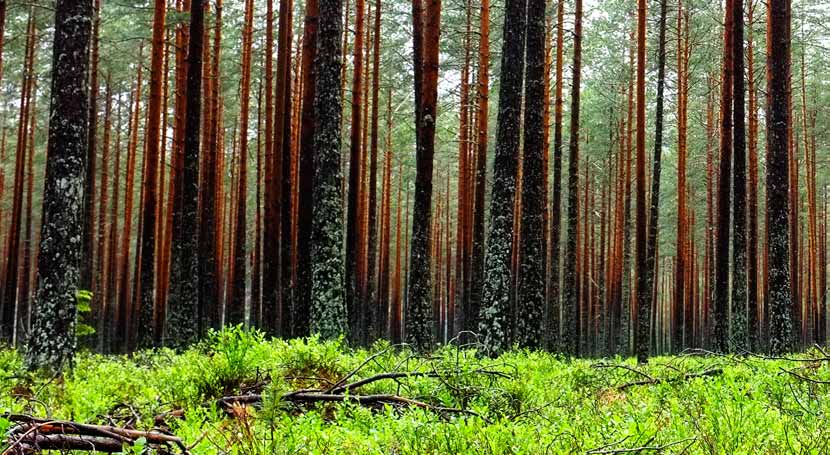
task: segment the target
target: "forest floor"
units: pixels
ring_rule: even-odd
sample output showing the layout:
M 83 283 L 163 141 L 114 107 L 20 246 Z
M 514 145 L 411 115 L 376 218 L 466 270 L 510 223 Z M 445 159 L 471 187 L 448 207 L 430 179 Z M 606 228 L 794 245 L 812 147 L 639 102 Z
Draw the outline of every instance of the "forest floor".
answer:
M 256 333 L 233 329 L 211 335 L 210 339 L 180 354 L 166 349 L 123 356 L 79 355 L 74 370 L 61 379 L 37 377 L 23 371 L 20 354 L 12 350 L 0 351 L 0 430 L 6 436 L 0 447 L 2 453 L 21 436 L 14 414 L 140 430 L 162 428 L 183 442 L 160 453 L 223 454 L 599 454 L 646 453 L 683 454 L 830 454 L 830 358 L 820 349 L 786 359 L 706 355 L 701 352 L 652 359 L 647 366 L 638 366 L 630 359 L 567 360 L 547 353 L 515 351 L 494 359 L 476 357 L 475 351 L 444 348 L 425 358 L 380 342 L 368 350 L 350 350 L 337 342 L 265 340 Z M 153 439 L 139 438 L 125 452 L 136 453 Z

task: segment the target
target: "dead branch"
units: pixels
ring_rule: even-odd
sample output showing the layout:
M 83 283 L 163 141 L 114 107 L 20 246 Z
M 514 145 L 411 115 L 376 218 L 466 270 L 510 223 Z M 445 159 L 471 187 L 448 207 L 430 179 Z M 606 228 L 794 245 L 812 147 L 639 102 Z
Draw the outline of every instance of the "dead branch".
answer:
M 626 383 L 616 387 L 620 390 L 624 390 L 631 387 L 643 385 L 654 385 L 662 383 L 667 383 L 679 382 L 696 378 L 720 376 L 724 371 L 720 368 L 714 368 L 697 373 L 689 373 L 681 376 L 665 378 L 656 378 L 645 380 Z
M 156 430 L 144 431 L 107 425 L 95 425 L 63 420 L 53 420 L 18 414 L 8 414 L 3 416 L 16 424 L 8 433 L 9 447 L 3 451 L 3 455 L 29 454 L 44 450 L 80 450 L 110 453 L 122 451 L 124 445 L 133 445 L 140 439 L 144 439 L 148 444 L 163 447 L 176 447 L 184 454 L 190 454 L 180 438 Z
M 641 453 L 646 451 L 659 453 L 671 447 L 679 445 L 687 442 L 694 443 L 697 438 L 688 438 L 672 442 L 662 445 L 645 445 L 640 447 L 624 448 L 607 448 L 610 446 L 603 446 L 603 447 L 586 451 L 586 455 L 606 455 L 628 453 Z M 609 445 L 612 446 L 618 444 L 617 443 Z

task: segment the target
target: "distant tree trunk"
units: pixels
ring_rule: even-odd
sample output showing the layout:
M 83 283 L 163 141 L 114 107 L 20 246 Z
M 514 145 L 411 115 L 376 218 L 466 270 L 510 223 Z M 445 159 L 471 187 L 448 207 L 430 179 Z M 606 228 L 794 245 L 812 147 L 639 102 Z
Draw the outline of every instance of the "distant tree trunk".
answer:
M 767 182 L 766 203 L 768 220 L 767 224 L 768 267 L 766 281 L 769 287 L 769 324 L 770 350 L 774 353 L 786 352 L 793 346 L 792 341 L 793 322 L 789 262 L 789 217 L 788 200 L 789 186 L 788 135 L 791 124 L 788 96 L 790 92 L 790 34 L 791 8 L 789 0 L 772 0 L 768 3 L 767 66 Z
M 197 334 L 204 335 L 209 328 L 218 328 L 221 320 L 220 310 L 221 304 L 219 296 L 219 272 L 217 236 L 218 229 L 217 194 L 224 194 L 224 189 L 220 187 L 221 178 L 217 155 L 222 152 L 218 149 L 216 141 L 217 134 L 215 122 L 218 116 L 218 81 L 212 78 L 218 74 L 218 68 L 213 67 L 218 64 L 221 55 L 217 52 L 212 56 L 213 61 L 203 61 L 202 77 L 208 78 L 204 91 L 206 106 L 203 125 L 206 131 L 201 132 L 202 137 L 207 139 L 200 154 L 200 163 L 203 170 L 198 194 L 200 211 L 198 229 L 199 272 L 198 279 L 199 292 L 197 310 Z M 204 58 L 210 58 L 209 46 L 205 44 L 207 31 L 203 29 L 200 35 L 203 41 L 200 51 Z M 216 2 L 216 17 L 217 27 L 221 22 L 221 2 Z M 188 111 L 191 96 L 188 92 L 185 103 Z M 218 40 L 221 36 L 221 31 L 217 29 L 214 37 Z M 178 195 L 176 203 L 183 204 L 184 200 Z M 217 41 L 213 50 L 218 51 L 220 45 Z M 185 62 L 184 66 L 188 68 L 189 63 Z
M 198 281 L 192 278 L 199 276 L 198 237 L 198 209 L 199 191 L 198 180 L 200 155 L 199 151 L 201 104 L 202 59 L 204 28 L 204 10 L 202 0 L 192 0 L 191 6 L 186 86 L 187 108 L 184 128 L 184 167 L 182 171 L 182 193 L 176 197 L 181 198 L 181 223 L 174 226 L 173 248 L 171 262 L 171 288 L 169 298 L 167 316 L 167 336 L 175 346 L 185 346 L 196 339 L 198 335 Z
M 311 251 L 312 245 L 314 177 L 315 170 L 314 149 L 315 119 L 314 115 L 315 83 L 317 68 L 315 64 L 318 38 L 319 18 L 319 2 L 315 0 L 306 0 L 305 20 L 304 25 L 302 59 L 302 104 L 300 142 L 298 224 L 298 251 L 305 252 Z M 310 327 L 310 304 L 312 296 L 312 265 L 308 254 L 299 254 L 297 269 L 297 296 L 293 313 L 295 336 L 308 336 Z
M 25 175 L 27 127 L 29 118 L 28 113 L 28 106 L 31 95 L 33 81 L 32 72 L 35 44 L 35 33 L 34 10 L 30 8 L 27 26 L 27 35 L 24 68 L 24 75 L 21 87 L 20 106 L 18 120 L 17 142 L 16 146 L 11 216 L 6 241 L 6 253 L 8 257 L 3 270 L 2 291 L 0 298 L 0 341 L 12 342 L 14 334 L 14 317 L 19 285 L 18 276 L 21 221 L 22 216 L 23 190 Z
M 28 332 L 31 308 L 32 261 L 36 255 L 34 251 L 33 228 L 33 198 L 34 176 L 34 156 L 35 152 L 34 141 L 34 133 L 36 129 L 36 98 L 32 96 L 27 142 L 28 146 L 26 170 L 26 203 L 24 222 L 23 262 L 20 272 L 20 290 L 18 294 L 16 330 L 12 345 L 17 346 Z
M 527 14 L 526 57 L 527 63 L 525 90 L 524 125 L 524 153 L 523 158 L 521 220 L 522 225 L 519 284 L 519 292 L 515 341 L 522 347 L 539 348 L 543 347 L 542 326 L 544 316 L 545 276 L 544 270 L 545 242 L 543 217 L 545 209 L 544 194 L 546 184 L 543 169 L 545 89 L 545 0 L 528 0 Z
M 115 156 L 112 204 L 110 212 L 110 225 L 108 247 L 109 260 L 107 294 L 105 295 L 106 301 L 104 312 L 98 325 L 102 330 L 101 335 L 104 353 L 118 352 L 120 348 L 118 332 L 120 319 L 118 296 L 119 274 L 118 224 L 121 180 L 121 141 L 122 119 L 121 111 L 122 103 L 119 95 L 116 117 L 117 121 L 115 143 Z
M 582 0 L 575 0 L 575 11 L 574 42 L 570 137 L 569 148 L 568 207 L 567 239 L 564 269 L 562 321 L 563 329 L 562 345 L 564 350 L 573 355 L 578 354 L 579 340 L 578 332 L 576 328 L 579 320 L 579 298 L 576 287 L 578 207 L 578 198 L 579 178 L 578 174 L 579 156 L 579 128 L 581 73 L 582 34 Z
M 559 2 L 557 8 L 556 45 L 555 70 L 554 109 L 553 180 L 552 187 L 551 210 L 549 249 L 550 262 L 548 315 L 547 313 L 548 348 L 554 350 L 559 348 L 561 330 L 560 317 L 560 296 L 561 220 L 561 185 L 563 140 L 562 135 L 563 111 L 563 84 L 564 48 L 564 2 Z
M 744 80 L 744 44 L 743 23 L 744 17 L 743 0 L 733 0 L 733 18 L 734 28 L 732 41 L 733 85 L 733 188 L 732 208 L 734 219 L 733 230 L 732 285 L 731 306 L 731 337 L 730 350 L 734 352 L 743 352 L 749 348 L 747 305 L 747 269 L 746 208 L 747 194 L 746 167 L 745 89 Z
M 89 127 L 89 137 L 87 143 L 87 166 L 85 178 L 84 221 L 84 226 L 82 242 L 83 254 L 81 262 L 81 277 L 80 285 L 82 289 L 94 291 L 95 257 L 95 222 L 94 209 L 95 201 L 94 197 L 96 188 L 95 184 L 96 172 L 98 97 L 98 77 L 100 10 L 100 0 L 96 0 L 93 4 L 92 29 L 91 33 L 89 82 L 90 96 L 88 117 Z
M 108 71 L 106 80 L 105 99 L 104 125 L 102 151 L 101 182 L 100 191 L 98 196 L 99 200 L 97 239 L 98 248 L 97 253 L 97 263 L 95 280 L 98 296 L 96 297 L 97 303 L 95 307 L 96 312 L 92 319 L 96 325 L 96 348 L 99 352 L 103 352 L 108 343 L 105 337 L 107 323 L 111 318 L 110 303 L 110 283 L 111 269 L 113 265 L 110 239 L 115 226 L 112 219 L 107 222 L 109 199 L 109 179 L 111 170 L 110 159 L 110 151 L 112 127 L 112 106 L 113 100 L 111 75 Z M 114 205 L 117 201 L 117 196 L 113 200 Z
M 368 208 L 367 226 L 368 234 L 366 277 L 368 288 L 367 294 L 364 299 L 366 309 L 365 320 L 367 335 L 367 342 L 371 343 L 383 335 L 379 323 L 377 303 L 377 285 L 378 279 L 376 271 L 378 247 L 377 210 L 377 174 L 378 152 L 378 123 L 379 107 L 381 35 L 381 0 L 377 0 L 374 9 L 375 14 L 373 35 L 372 96 L 371 130 L 370 135 L 370 158 Z
M 359 216 L 363 185 L 361 179 L 363 162 L 362 151 L 363 80 L 364 51 L 363 46 L 364 38 L 365 0 L 356 0 L 355 36 L 353 52 L 353 74 L 351 108 L 350 156 L 348 190 L 347 224 L 346 231 L 346 269 L 345 273 L 346 285 L 346 299 L 352 340 L 357 341 L 362 330 L 360 326 L 362 306 L 358 298 L 358 283 L 360 279 L 358 269 L 358 264 L 360 260 L 359 239 L 360 234 L 359 229 L 360 224 Z
M 638 0 L 637 67 L 637 110 L 636 143 L 637 150 L 636 165 L 637 178 L 636 189 L 637 208 L 636 213 L 636 252 L 637 302 L 636 311 L 637 319 L 634 342 L 638 363 L 645 363 L 649 354 L 650 314 L 651 298 L 652 290 L 648 278 L 646 243 L 646 216 L 645 127 L 646 119 L 645 92 L 646 26 L 647 17 L 646 0 Z M 683 192 L 683 187 L 678 189 Z
M 420 56 L 416 47 L 415 63 L 416 67 L 421 63 L 421 84 L 417 85 L 418 77 L 416 77 L 416 124 L 417 146 L 416 159 L 417 165 L 413 214 L 412 238 L 410 256 L 410 267 L 413 279 L 410 283 L 406 308 L 405 326 L 407 341 L 417 350 L 425 350 L 431 348 L 437 334 L 433 333 L 432 288 L 430 281 L 431 267 L 430 255 L 432 220 L 432 181 L 437 109 L 437 93 L 441 0 L 426 0 L 427 4 L 423 11 L 415 6 L 420 0 L 413 2 L 413 10 L 416 34 L 421 33 L 422 53 Z
M 264 225 L 262 237 L 262 250 L 269 254 L 263 254 L 262 263 L 262 289 L 260 317 L 255 323 L 267 333 L 274 334 L 277 314 L 277 306 L 278 272 L 279 256 L 275 253 L 278 249 L 278 205 L 276 189 L 279 177 L 275 175 L 275 169 L 276 153 L 274 147 L 274 130 L 275 124 L 273 59 L 274 49 L 274 0 L 267 0 L 264 63 L 265 89 L 265 132 L 264 169 L 265 177 L 263 183 L 265 193 L 263 199 L 263 219 Z
M 320 0 L 319 5 L 319 32 L 317 40 L 317 53 L 314 64 L 316 70 L 314 108 L 315 117 L 314 134 L 314 162 L 313 201 L 311 265 L 312 276 L 311 333 L 318 333 L 324 338 L 335 338 L 348 332 L 348 317 L 346 308 L 344 282 L 344 259 L 341 253 L 343 238 L 341 186 L 340 150 L 342 105 L 341 91 L 342 31 L 342 0 Z
M 391 240 L 391 205 L 392 183 L 391 179 L 393 151 L 391 146 L 392 128 L 392 94 L 390 89 L 387 95 L 386 132 L 381 202 L 380 241 L 378 276 L 378 300 L 377 326 L 380 336 L 389 339 L 389 333 L 390 285 L 391 281 L 390 272 Z
M 726 4 L 722 77 L 720 146 L 721 154 L 720 159 L 718 192 L 717 241 L 715 264 L 715 287 L 712 324 L 713 347 L 716 352 L 726 352 L 728 339 L 729 274 L 730 228 L 731 206 L 730 200 L 732 169 L 733 88 L 733 40 L 735 25 L 734 0 L 728 0 Z
M 758 257 L 758 156 L 757 148 L 758 136 L 758 122 L 757 93 L 755 87 L 755 78 L 753 36 L 755 0 L 750 0 L 748 6 L 747 21 L 748 25 L 747 36 L 747 66 L 748 100 L 749 117 L 748 122 L 748 157 L 749 179 L 747 208 L 748 212 L 747 265 L 747 289 L 749 345 L 749 350 L 758 350 L 761 338 L 759 314 L 760 316 Z
M 154 8 L 151 57 L 150 94 L 147 113 L 148 117 L 145 138 L 145 169 L 143 181 L 142 200 L 141 240 L 138 255 L 140 259 L 140 294 L 137 303 L 139 307 L 139 328 L 137 332 L 138 348 L 147 348 L 154 345 L 155 336 L 152 329 L 154 311 L 156 220 L 157 208 L 158 167 L 161 130 L 162 87 L 164 76 L 163 72 L 165 19 L 166 13 L 166 0 L 155 0 Z
M 489 29 L 490 5 L 489 0 L 481 0 L 479 35 L 476 125 L 474 130 L 477 135 L 475 155 L 474 201 L 472 235 L 472 263 L 470 295 L 466 301 L 467 305 L 463 310 L 465 317 L 465 323 L 462 330 L 473 332 L 478 330 L 480 317 L 482 294 L 485 272 L 484 268 L 485 238 L 485 195 L 488 141 L 489 99 L 489 64 L 490 54 Z
M 55 35 L 53 53 L 52 82 L 49 135 L 43 205 L 43 218 L 38 261 L 38 285 L 32 330 L 26 355 L 26 365 L 31 369 L 42 368 L 58 372 L 71 366 L 75 348 L 76 298 L 80 278 L 79 269 L 82 251 L 78 247 L 83 233 L 82 228 L 85 163 L 88 135 L 88 89 L 86 81 L 89 59 L 87 51 L 90 39 L 92 18 L 92 2 L 57 0 L 55 7 Z
M 662 154 L 663 140 L 664 100 L 666 54 L 666 42 L 667 0 L 660 0 L 657 61 L 658 68 L 656 101 L 653 167 L 651 186 L 651 198 L 649 212 L 645 269 L 643 273 L 643 293 L 647 288 L 651 298 L 651 290 L 654 284 L 656 274 L 657 254 L 657 244 L 659 213 Z M 680 195 L 684 187 L 678 184 L 678 194 Z M 678 75 L 681 71 L 678 67 Z
M 245 323 L 246 282 L 247 258 L 246 252 L 247 226 L 246 220 L 247 210 L 247 188 L 248 142 L 251 69 L 251 56 L 253 43 L 253 0 L 247 0 L 245 5 L 242 52 L 240 103 L 240 125 L 236 212 L 235 217 L 235 237 L 233 259 L 234 267 L 231 298 L 227 305 L 226 322 L 231 325 Z
M 126 352 L 130 343 L 131 326 L 130 279 L 129 267 L 130 255 L 130 249 L 129 245 L 133 224 L 132 220 L 133 216 L 135 176 L 141 92 L 143 64 L 137 64 L 136 69 L 137 73 L 135 90 L 131 102 L 134 106 L 130 118 L 129 125 L 126 176 L 124 195 L 124 220 L 120 242 L 121 257 L 118 275 L 119 282 L 118 287 L 118 328 L 116 332 L 121 350 Z M 143 41 L 139 49 L 139 62 L 143 62 Z
M 479 332 L 483 337 L 484 349 L 494 355 L 510 348 L 512 331 L 509 307 L 512 292 L 511 254 L 512 250 L 516 184 L 520 138 L 520 119 L 524 70 L 524 53 L 527 16 L 526 11 L 527 0 L 509 0 L 506 7 L 501 67 L 501 88 L 498 106 L 498 123 L 496 141 L 496 153 L 493 171 L 493 182 L 490 206 L 490 224 L 486 251 L 482 303 L 481 303 Z
M 291 57 L 293 0 L 280 0 L 280 6 L 277 72 L 277 86 L 275 122 L 276 122 L 274 151 L 279 154 L 281 175 L 280 204 L 280 278 L 278 283 L 281 287 L 279 294 L 280 309 L 279 313 L 280 333 L 284 336 L 290 336 L 291 318 L 294 300 L 292 282 L 293 269 L 292 264 L 293 213 L 291 185 L 293 169 L 292 136 L 292 96 Z

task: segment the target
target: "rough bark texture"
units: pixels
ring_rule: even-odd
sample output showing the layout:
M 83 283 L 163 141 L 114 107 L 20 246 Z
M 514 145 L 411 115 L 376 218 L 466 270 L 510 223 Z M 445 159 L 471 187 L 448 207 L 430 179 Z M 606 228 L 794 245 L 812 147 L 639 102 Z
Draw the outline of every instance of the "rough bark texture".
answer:
M 578 169 L 579 161 L 579 129 L 582 35 L 582 0 L 575 0 L 575 18 L 573 68 L 569 152 L 567 241 L 564 267 L 562 309 L 562 348 L 567 352 L 574 355 L 578 353 L 579 339 L 577 329 L 579 315 L 576 272 L 577 258 L 578 193 L 579 183 Z
M 176 196 L 181 198 L 181 223 L 175 224 L 171 264 L 171 287 L 169 298 L 167 316 L 167 333 L 171 344 L 175 346 L 184 346 L 195 340 L 199 332 L 197 306 L 199 295 L 198 280 L 192 279 L 199 274 L 198 241 L 198 180 L 200 155 L 199 150 L 201 110 L 202 53 L 204 25 L 204 10 L 202 0 L 193 0 L 191 4 L 189 49 L 186 93 L 187 97 L 187 109 L 184 128 L 184 167 L 182 171 L 182 193 Z
M 319 4 L 319 32 L 317 44 L 314 109 L 316 122 L 314 132 L 314 176 L 311 262 L 312 282 L 311 319 L 311 332 L 318 333 L 325 338 L 335 338 L 346 333 L 348 329 L 348 319 L 344 291 L 344 259 L 341 253 L 343 238 L 343 226 L 341 190 L 340 145 L 342 106 L 341 92 L 342 28 L 342 0 L 321 0 Z
M 314 109 L 316 66 L 314 62 L 316 57 L 319 21 L 319 2 L 315 0 L 306 0 L 305 20 L 303 37 L 302 68 L 303 84 L 300 141 L 298 225 L 298 251 L 305 252 L 311 251 L 312 246 L 311 242 L 313 221 L 314 191 L 313 181 L 315 169 L 314 162 L 314 138 L 315 126 Z M 312 276 L 311 263 L 309 254 L 300 254 L 298 258 L 297 273 L 297 293 L 293 315 L 295 336 L 307 336 L 309 332 L 310 316 L 309 312 L 312 293 Z
M 647 279 L 646 224 L 646 213 L 645 130 L 646 117 L 645 94 L 646 26 L 647 16 L 646 0 L 638 0 L 637 55 L 637 86 L 636 147 L 637 151 L 636 162 L 637 179 L 636 186 L 636 200 L 637 204 L 636 215 L 636 293 L 637 301 L 636 312 L 637 318 L 634 342 L 637 359 L 641 363 L 646 362 L 649 352 L 650 318 L 651 297 L 652 291 Z
M 651 298 L 651 292 L 656 274 L 657 254 L 657 242 L 659 213 L 661 166 L 663 141 L 664 99 L 666 54 L 666 42 L 667 0 L 660 0 L 657 60 L 658 71 L 657 76 L 657 86 L 655 120 L 655 128 L 653 166 L 651 185 L 651 196 L 649 214 L 646 253 L 646 260 L 643 283 L 645 288 L 649 290 L 649 298 Z M 677 191 L 682 191 L 680 184 Z
M 789 0 L 772 0 L 768 3 L 767 66 L 767 187 L 766 193 L 768 265 L 766 281 L 768 285 L 769 321 L 770 350 L 775 353 L 787 352 L 792 346 L 793 316 L 790 284 L 789 247 L 789 216 L 788 199 L 789 187 L 788 132 L 792 121 L 789 108 L 790 78 L 790 29 L 791 13 Z
M 733 19 L 734 27 L 732 43 L 733 79 L 733 188 L 732 208 L 734 220 L 733 231 L 732 281 L 730 350 L 741 353 L 749 348 L 747 304 L 747 261 L 746 216 L 746 201 L 747 189 L 746 172 L 747 168 L 746 149 L 744 63 L 743 0 L 733 0 Z
M 544 212 L 545 208 L 544 194 L 545 188 L 543 151 L 544 147 L 545 71 L 545 0 L 528 0 L 527 15 L 525 104 L 524 113 L 524 153 L 522 163 L 521 246 L 519 282 L 515 341 L 521 347 L 538 348 L 543 347 L 542 324 L 544 320 L 545 284 Z
M 418 135 L 416 158 L 417 163 L 410 258 L 410 271 L 412 279 L 409 283 L 408 296 L 406 307 L 405 327 L 407 340 L 416 350 L 425 350 L 431 348 L 435 338 L 432 305 L 431 265 L 432 211 L 432 188 L 433 160 L 435 149 L 435 134 L 437 110 L 437 91 L 441 0 L 426 0 L 426 5 L 422 16 L 416 15 L 413 20 L 417 22 L 423 20 L 422 31 L 423 54 L 421 59 L 416 57 L 416 66 L 419 60 L 423 63 L 421 84 L 416 86 L 416 130 Z
M 26 363 L 29 368 L 45 368 L 56 372 L 70 366 L 75 349 L 76 297 L 80 278 L 79 273 L 81 254 L 83 202 L 88 132 L 88 89 L 86 81 L 89 58 L 87 50 L 91 34 L 92 12 L 92 0 L 79 1 L 57 0 L 55 7 L 55 26 L 52 68 L 52 82 L 49 136 L 43 204 L 43 219 L 38 259 L 38 283 L 32 329 L 26 355 Z
M 717 214 L 717 243 L 715 263 L 715 282 L 712 325 L 713 349 L 722 353 L 727 349 L 728 339 L 729 274 L 730 229 L 731 207 L 730 201 L 732 169 L 732 121 L 733 63 L 732 40 L 734 28 L 734 0 L 728 0 L 726 5 L 722 78 L 720 145 L 720 157 Z
M 493 170 L 493 182 L 490 209 L 490 223 L 486 252 L 482 303 L 479 329 L 486 350 L 493 354 L 500 353 L 511 346 L 511 330 L 510 305 L 512 289 L 511 256 L 513 240 L 513 230 L 520 130 L 524 68 L 524 47 L 526 28 L 526 0 L 508 0 L 506 7 L 501 67 L 501 88 L 498 106 L 496 152 Z
M 155 0 L 153 22 L 151 60 L 150 91 L 147 127 L 145 135 L 145 168 L 142 195 L 141 236 L 139 252 L 140 264 L 139 274 L 140 278 L 139 307 L 139 325 L 141 329 L 137 331 L 137 344 L 139 348 L 152 347 L 156 339 L 152 327 L 154 310 L 156 221 L 158 199 L 157 194 L 158 166 L 161 130 L 162 87 L 163 83 L 164 36 L 166 9 L 166 0 Z
M 549 298 L 547 319 L 548 349 L 558 350 L 561 332 L 560 315 L 561 308 L 560 299 L 560 289 L 561 227 L 562 223 L 561 200 L 562 153 L 563 143 L 562 133 L 563 111 L 563 84 L 564 46 L 564 2 L 559 2 L 557 8 L 554 105 L 553 181 L 552 186 L 550 231 L 549 238 L 550 273 L 548 279 Z

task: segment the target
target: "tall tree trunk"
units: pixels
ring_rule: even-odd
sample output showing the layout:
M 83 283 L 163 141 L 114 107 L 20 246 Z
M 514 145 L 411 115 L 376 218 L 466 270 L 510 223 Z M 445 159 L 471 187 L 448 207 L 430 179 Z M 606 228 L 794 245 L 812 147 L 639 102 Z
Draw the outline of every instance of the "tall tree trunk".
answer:
M 199 274 L 198 239 L 198 212 L 199 190 L 198 179 L 200 155 L 199 151 L 201 108 L 202 65 L 204 26 L 204 9 L 202 0 L 192 0 L 191 7 L 188 52 L 186 93 L 187 99 L 187 109 L 184 128 L 184 148 L 182 176 L 182 193 L 176 197 L 181 199 L 180 223 L 174 225 L 173 247 L 171 261 L 171 287 L 168 304 L 166 332 L 173 345 L 184 346 L 196 339 L 199 330 L 197 309 L 199 296 L 198 281 L 191 279 Z
M 164 76 L 163 72 L 165 19 L 166 13 L 166 0 L 155 0 L 154 5 L 151 58 L 150 90 L 147 127 L 145 135 L 145 171 L 143 180 L 141 234 L 140 248 L 137 254 L 140 258 L 140 289 L 138 302 L 139 326 L 137 343 L 139 348 L 146 348 L 154 345 L 161 338 L 153 333 L 155 273 L 156 214 L 158 179 L 158 166 L 161 129 L 162 88 Z
M 366 268 L 368 276 L 366 278 L 368 289 L 367 294 L 364 298 L 366 308 L 365 321 L 368 338 L 366 342 L 371 343 L 383 335 L 379 323 L 377 301 L 377 289 L 378 277 L 376 271 L 378 247 L 377 208 L 378 125 L 380 77 L 381 27 L 381 0 L 377 0 L 374 9 L 373 47 L 372 80 L 372 104 L 370 142 L 370 163 L 369 176 L 368 215 L 367 264 Z
M 545 188 L 543 150 L 544 146 L 545 72 L 545 0 L 528 0 L 527 15 L 525 103 L 524 110 L 524 151 L 523 155 L 521 221 L 522 226 L 519 283 L 519 292 L 515 341 L 522 347 L 539 348 L 543 347 L 542 326 L 544 313 L 545 280 L 544 213 L 545 209 L 544 194 Z
M 563 140 L 562 135 L 563 111 L 563 84 L 564 48 L 564 2 L 559 2 L 557 6 L 556 49 L 555 65 L 554 114 L 553 175 L 551 205 L 551 215 L 549 240 L 550 274 L 548 279 L 549 296 L 547 320 L 547 329 L 549 337 L 548 348 L 554 350 L 558 349 L 561 330 L 560 317 L 561 306 L 560 301 L 560 266 L 561 250 L 560 246 L 561 238 L 561 185 Z
M 634 343 L 638 362 L 643 363 L 647 360 L 649 349 L 651 287 L 647 279 L 646 225 L 647 221 L 646 217 L 645 126 L 646 121 L 645 96 L 646 24 L 647 19 L 646 0 L 638 0 L 637 66 L 637 110 L 636 143 L 637 152 L 636 163 L 637 180 L 636 187 L 637 210 L 636 215 L 636 274 L 637 280 L 636 287 L 637 304 L 636 309 L 637 319 Z M 678 189 L 683 192 L 683 187 Z
M 58 371 L 71 366 L 75 349 L 76 295 L 80 282 L 79 269 L 82 251 L 76 246 L 83 234 L 82 215 L 88 134 L 88 89 L 86 81 L 89 59 L 88 49 L 93 12 L 91 0 L 79 1 L 57 0 L 55 7 L 55 27 L 53 53 L 49 135 L 43 205 L 43 218 L 38 260 L 38 285 L 32 330 L 26 355 L 26 364 L 30 369 L 39 368 Z
M 87 143 L 87 166 L 85 178 L 84 221 L 84 227 L 82 241 L 83 255 L 81 265 L 81 288 L 94 291 L 93 277 L 95 273 L 95 265 L 94 261 L 95 255 L 95 231 L 94 200 L 95 190 L 97 141 L 98 95 L 98 75 L 100 12 L 101 7 L 100 0 L 95 0 L 93 4 L 92 29 L 91 33 L 89 82 L 90 96 L 88 117 L 89 131 L 89 137 Z
M 758 136 L 758 121 L 757 94 L 755 86 L 754 50 L 753 39 L 755 0 L 750 0 L 748 6 L 747 21 L 748 25 L 747 36 L 747 72 L 749 117 L 748 122 L 748 157 L 749 179 L 747 208 L 748 212 L 747 263 L 747 289 L 749 345 L 749 350 L 757 350 L 760 346 L 760 315 L 758 257 L 758 156 L 757 148 Z
M 233 258 L 234 268 L 231 298 L 227 305 L 226 320 L 228 324 L 241 324 L 245 322 L 246 281 L 247 261 L 246 251 L 247 227 L 246 219 L 247 211 L 247 188 L 248 142 L 251 69 L 251 56 L 253 43 L 253 0 L 247 0 L 245 5 L 242 52 L 240 103 L 240 125 L 237 186 L 237 198 L 235 218 L 235 237 Z
M 661 173 L 663 138 L 665 71 L 666 61 L 666 42 L 667 0 L 660 0 L 657 61 L 658 68 L 656 101 L 653 167 L 651 185 L 651 198 L 649 212 L 645 270 L 641 273 L 645 275 L 643 281 L 645 287 L 651 292 L 656 274 L 657 254 L 657 239 L 658 231 Z M 683 190 L 683 186 L 678 183 L 678 198 Z M 682 14 L 679 8 L 678 15 Z M 681 73 L 680 67 L 677 74 Z M 680 82 L 677 87 L 681 87 Z
M 789 257 L 789 217 L 788 200 L 789 186 L 788 136 L 791 120 L 788 98 L 790 90 L 790 34 L 791 8 L 789 0 L 772 0 L 768 2 L 767 71 L 767 180 L 766 203 L 768 220 L 767 225 L 768 267 L 766 281 L 769 287 L 769 324 L 770 350 L 775 353 L 787 352 L 792 346 L 792 331 L 793 323 Z
M 475 162 L 474 199 L 472 237 L 472 263 L 470 295 L 463 310 L 466 316 L 463 330 L 473 332 L 478 330 L 480 317 L 482 296 L 485 272 L 484 268 L 485 240 L 485 195 L 488 142 L 489 96 L 489 64 L 490 54 L 489 29 L 490 5 L 489 0 L 481 0 L 479 35 L 476 123 L 474 131 L 477 135 L 475 151 Z
M 712 323 L 713 347 L 716 352 L 723 352 L 727 349 L 728 327 L 730 239 L 731 198 L 732 157 L 733 85 L 733 37 L 735 25 L 734 0 L 728 0 L 726 5 L 723 55 L 721 109 L 719 181 L 717 227 L 717 244 L 715 262 L 715 286 Z
M 484 278 L 479 331 L 483 337 L 484 348 L 493 355 L 510 348 L 512 331 L 509 305 L 511 301 L 512 286 L 511 255 L 514 236 L 513 230 L 517 171 L 520 140 L 520 118 L 522 107 L 522 91 L 524 75 L 524 49 L 527 17 L 526 12 L 527 0 L 509 0 L 506 7 L 501 67 L 501 89 L 498 106 L 498 120 L 490 213 L 490 227 L 486 249 Z
M 319 19 L 319 0 L 306 0 L 306 5 L 303 38 L 302 63 L 302 74 L 303 80 L 300 143 L 298 223 L 298 251 L 305 252 L 311 251 L 312 246 L 311 241 L 313 225 L 314 183 L 315 164 L 314 159 L 314 138 L 315 130 L 314 101 L 316 93 L 315 84 L 317 67 L 315 61 L 317 50 Z M 294 322 L 295 336 L 308 336 L 310 327 L 310 304 L 312 296 L 312 265 L 308 254 L 299 254 L 297 270 L 297 297 L 293 314 Z
M 416 47 L 415 63 L 416 67 L 421 63 L 421 84 L 416 86 L 416 124 L 417 146 L 416 159 L 417 163 L 413 215 L 412 236 L 410 256 L 410 270 L 414 278 L 409 285 L 406 309 L 405 326 L 407 341 L 417 350 L 425 350 L 431 347 L 437 334 L 433 333 L 432 288 L 430 281 L 431 263 L 429 254 L 432 224 L 432 181 L 437 109 L 437 97 L 441 0 L 428 0 L 423 11 L 415 6 L 419 1 L 413 2 L 414 19 L 416 34 L 421 33 L 422 53 L 420 56 Z
M 318 333 L 325 338 L 335 338 L 348 332 L 348 318 L 345 299 L 344 278 L 344 259 L 341 253 L 343 239 L 340 156 L 342 101 L 341 95 L 342 27 L 342 0 L 320 0 L 319 5 L 319 30 L 315 63 L 314 134 L 314 158 L 313 201 L 311 265 L 312 276 L 311 333 Z
M 579 316 L 579 310 L 578 306 L 579 298 L 576 287 L 578 199 L 579 178 L 578 174 L 579 156 L 579 128 L 582 46 L 582 0 L 575 0 L 575 12 L 573 68 L 569 150 L 568 203 L 567 239 L 564 269 L 562 321 L 563 328 L 562 339 L 563 349 L 572 354 L 578 354 L 579 338 L 576 328 Z
M 747 185 L 746 176 L 747 161 L 746 156 L 745 99 L 744 64 L 744 19 L 743 0 L 732 0 L 734 31 L 732 42 L 733 82 L 733 188 L 732 207 L 734 220 L 733 229 L 732 285 L 731 306 L 731 338 L 730 349 L 734 352 L 743 352 L 749 348 L 747 305 L 747 269 L 746 208 Z

